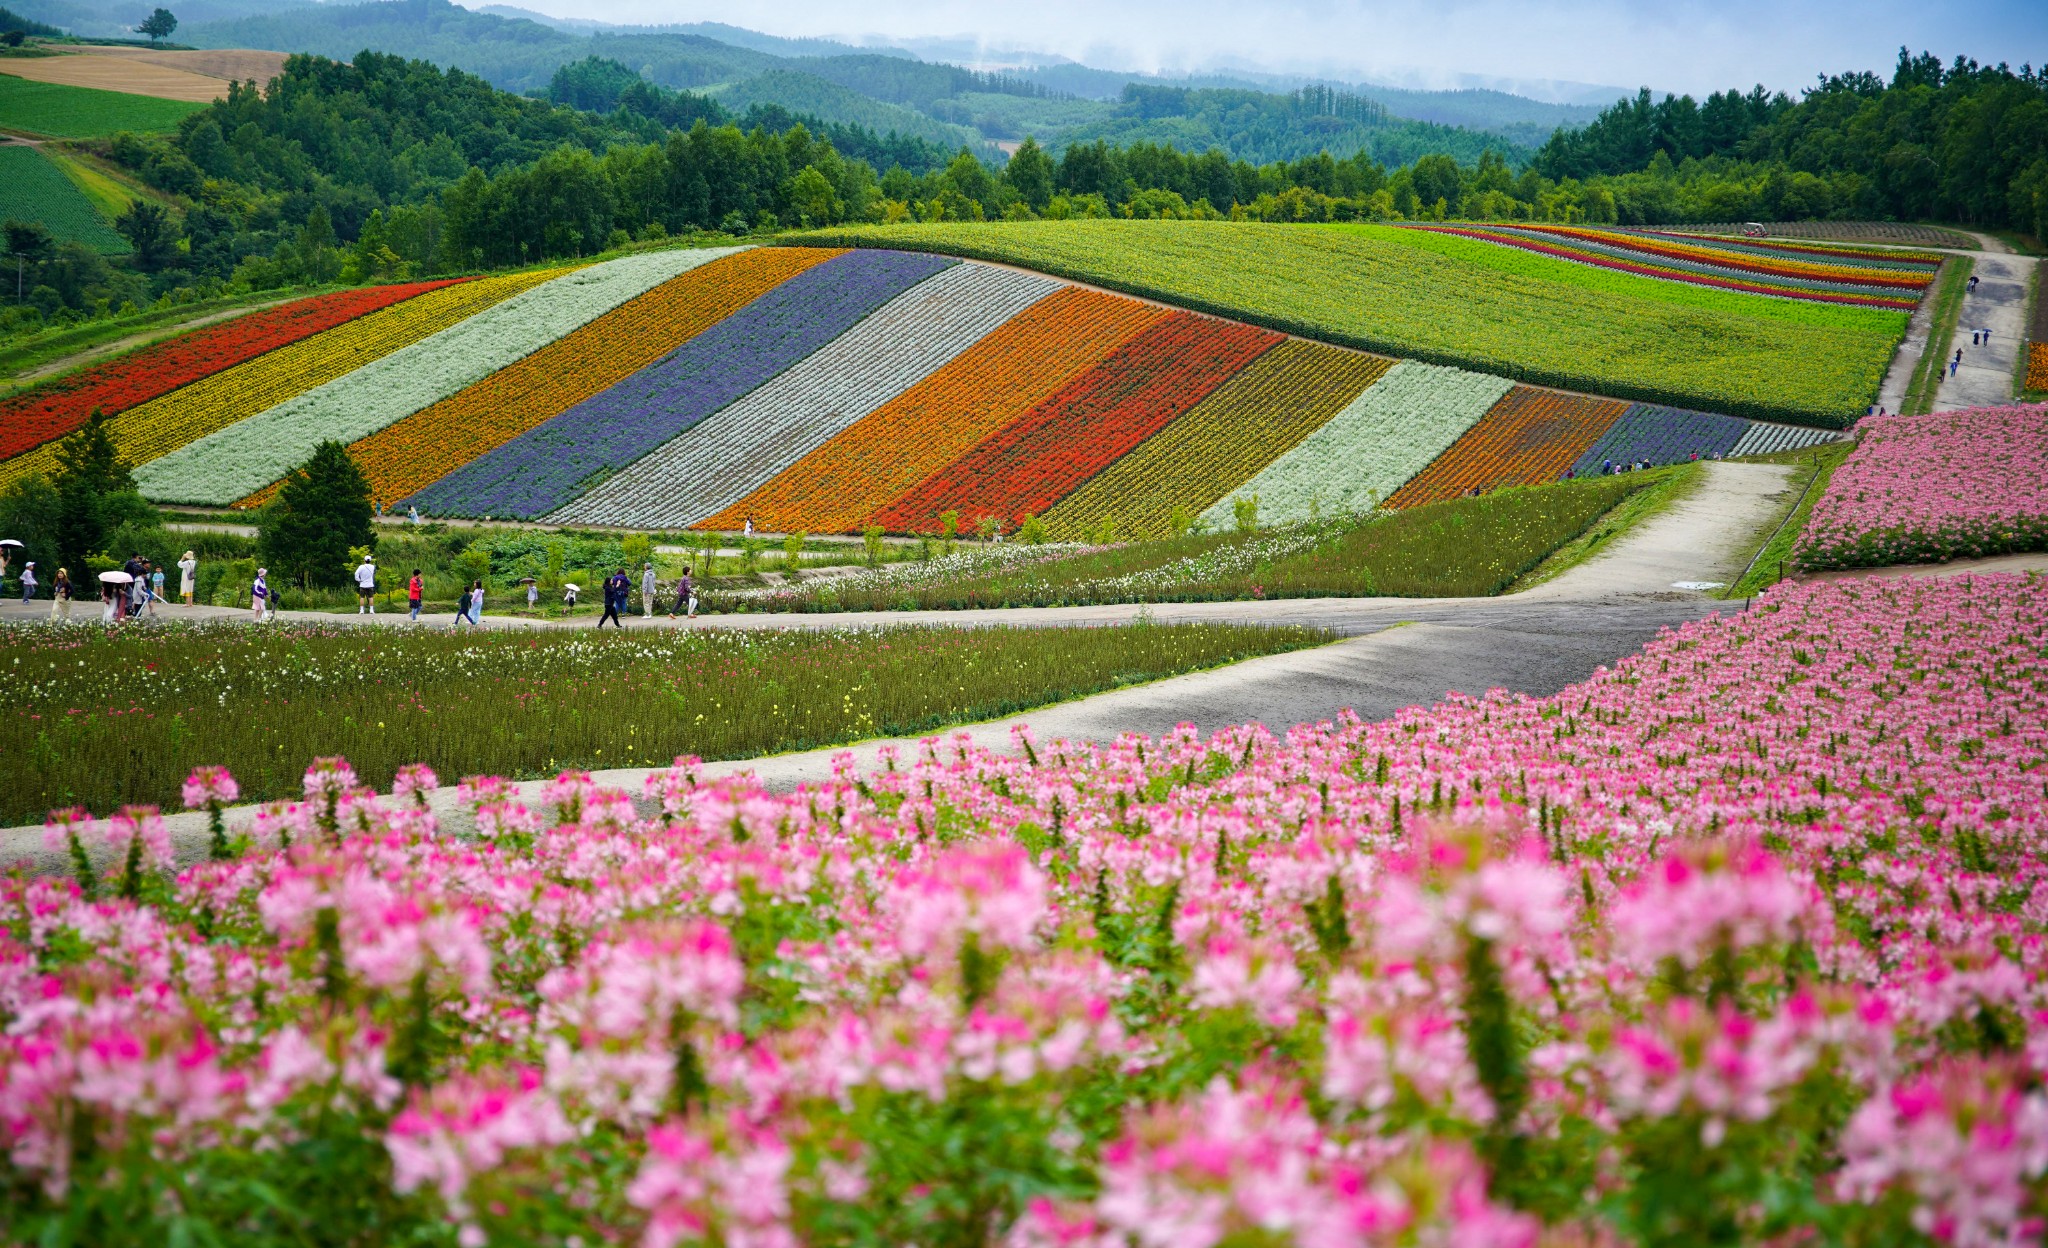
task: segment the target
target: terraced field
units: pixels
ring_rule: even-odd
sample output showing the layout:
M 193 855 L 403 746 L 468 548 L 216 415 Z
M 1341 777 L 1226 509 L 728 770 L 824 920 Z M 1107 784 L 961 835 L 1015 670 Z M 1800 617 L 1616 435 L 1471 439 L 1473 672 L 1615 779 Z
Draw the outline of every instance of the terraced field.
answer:
M 160 502 L 256 505 L 324 439 L 347 442 L 381 502 L 426 513 L 610 526 L 828 532 L 1016 529 L 1036 517 L 1051 536 L 1162 536 L 1192 526 L 1228 528 L 1252 499 L 1260 525 L 1422 502 L 1632 464 L 1786 449 L 1834 435 L 1820 429 L 1518 384 L 1503 375 L 1365 352 L 1070 284 L 1052 276 L 936 254 L 875 248 L 732 247 L 644 253 L 568 268 L 347 292 L 287 303 L 110 361 L 10 399 L 0 414 L 0 484 L 53 468 L 59 440 L 100 406 L 145 495 Z M 1668 281 L 1684 298 L 1747 299 L 1805 317 L 1892 315 L 1791 297 L 1732 294 Z M 1427 245 L 1509 247 L 1414 231 Z

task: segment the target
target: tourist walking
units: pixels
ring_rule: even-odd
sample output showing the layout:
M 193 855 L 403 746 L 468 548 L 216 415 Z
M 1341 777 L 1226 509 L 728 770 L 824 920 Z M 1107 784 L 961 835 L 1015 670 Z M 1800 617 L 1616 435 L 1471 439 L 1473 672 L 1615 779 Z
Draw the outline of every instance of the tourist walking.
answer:
M 625 602 L 625 596 L 629 591 L 629 583 L 622 567 L 604 581 L 604 610 L 597 628 L 601 630 L 607 620 L 611 621 L 616 627 L 623 628 L 620 612 Z
M 53 621 L 60 620 L 67 625 L 70 621 L 74 588 L 69 577 L 67 569 L 59 567 L 52 585 L 53 593 L 53 602 L 51 616 Z
M 183 604 L 189 607 L 193 605 L 196 586 L 196 573 L 197 561 L 193 550 L 187 550 L 176 564 L 180 571 L 180 591 Z
M 268 613 L 270 593 L 267 583 L 267 568 L 258 568 L 252 587 L 252 610 L 255 622 L 260 623 L 264 621 Z
M 100 587 L 102 598 L 102 623 L 109 626 L 117 625 L 119 618 L 119 605 L 126 593 L 118 583 L 102 582 Z
M 468 616 L 472 594 L 472 590 L 465 586 L 459 597 L 454 620 L 451 625 L 451 629 L 468 622 Z
M 22 601 L 25 606 L 34 598 L 39 583 L 34 570 L 36 566 L 35 561 L 30 561 L 25 564 L 20 580 L 22 592 Z
M 355 569 L 354 578 L 358 588 L 359 604 L 359 615 L 374 615 L 375 583 L 376 570 L 371 555 L 366 552 L 360 565 Z
M 408 602 L 411 622 L 417 623 L 422 606 L 423 592 L 423 583 L 420 569 L 414 568 L 407 584 Z
M 686 618 L 693 620 L 697 610 L 697 600 L 693 593 L 692 568 L 686 565 L 682 570 L 678 583 L 675 601 L 669 614 L 670 619 L 674 620 L 679 612 L 686 613 Z
M 480 627 L 481 619 L 481 612 L 484 599 L 484 583 L 479 579 L 474 582 L 471 588 L 469 612 L 470 616 L 470 622 L 473 627 Z
M 529 578 L 526 583 L 527 602 L 529 611 L 537 610 L 539 594 L 537 580 Z
M 157 616 L 157 604 L 162 601 L 166 577 L 163 569 L 150 563 L 150 589 L 148 603 L 148 612 L 151 617 Z
M 140 618 L 148 601 L 150 563 L 146 560 L 139 560 L 134 580 L 131 585 L 131 597 L 129 613 L 132 618 Z
M 651 620 L 654 614 L 657 589 L 657 578 L 654 566 L 650 561 L 643 565 L 641 580 L 641 592 L 644 618 Z

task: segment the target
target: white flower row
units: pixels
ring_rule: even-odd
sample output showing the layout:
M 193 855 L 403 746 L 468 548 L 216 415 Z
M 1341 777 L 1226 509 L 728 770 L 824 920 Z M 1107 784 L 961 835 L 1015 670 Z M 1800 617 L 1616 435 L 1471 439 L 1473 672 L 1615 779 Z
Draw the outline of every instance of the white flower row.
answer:
M 136 469 L 141 493 L 153 500 L 227 505 L 277 480 L 305 461 L 320 442 L 331 439 L 350 442 L 369 436 L 491 375 L 670 279 L 740 248 L 669 250 L 625 257 L 574 271 L 521 292 L 431 336 L 372 361 L 336 379 L 196 441 Z
M 1012 317 L 1060 287 L 1057 280 L 969 261 L 950 267 L 897 296 L 843 334 L 741 400 L 708 417 L 547 518 L 556 523 L 681 527 L 705 519 L 749 494 L 848 427 L 931 375 Z
M 1826 442 L 1837 440 L 1842 436 L 1839 432 L 1808 427 L 1783 425 L 1756 421 L 1751 421 L 1741 438 L 1729 452 L 1730 457 L 1775 453 L 1779 451 L 1800 449 Z
M 1202 520 L 1214 528 L 1228 528 L 1233 521 L 1233 501 L 1257 494 L 1259 524 L 1296 524 L 1321 515 L 1369 512 L 1448 448 L 1510 390 L 1512 383 L 1500 377 L 1404 360 L 1308 437 L 1203 513 Z

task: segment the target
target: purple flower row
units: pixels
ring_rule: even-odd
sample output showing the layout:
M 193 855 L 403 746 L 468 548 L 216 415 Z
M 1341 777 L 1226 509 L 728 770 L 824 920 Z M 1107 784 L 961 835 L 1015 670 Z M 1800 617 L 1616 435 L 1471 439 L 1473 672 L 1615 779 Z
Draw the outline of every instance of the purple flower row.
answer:
M 1641 461 L 1655 465 L 1686 461 L 1696 454 L 1702 458 L 1728 454 L 1747 431 L 1750 422 L 1740 418 L 1642 403 L 1632 405 L 1574 464 L 1574 476 L 1598 475 L 1604 463 L 1626 464 Z
M 463 466 L 405 501 L 430 514 L 484 515 L 529 518 L 548 513 L 784 371 L 846 331 L 889 300 L 957 261 L 949 258 L 883 250 L 852 251 L 795 276 L 687 342 L 656 363 Z

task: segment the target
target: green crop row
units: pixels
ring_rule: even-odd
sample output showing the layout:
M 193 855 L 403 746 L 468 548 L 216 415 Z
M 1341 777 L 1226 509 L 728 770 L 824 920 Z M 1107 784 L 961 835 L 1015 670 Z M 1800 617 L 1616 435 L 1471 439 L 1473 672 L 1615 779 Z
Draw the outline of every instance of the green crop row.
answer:
M 121 131 L 158 132 L 173 130 L 181 119 L 205 106 L 197 103 L 34 81 L 0 74 L 0 129 L 59 138 L 107 137 Z
M 118 254 L 131 250 L 126 240 L 111 228 L 73 181 L 35 148 L 11 144 L 0 147 L 0 220 L 15 219 L 43 224 L 59 241 L 76 241 L 101 253 Z
M 816 232 L 790 241 L 934 251 L 1013 264 L 1342 345 L 1511 377 L 1525 382 L 1757 418 L 1834 427 L 1846 425 L 1873 400 L 1906 318 L 1862 309 L 1787 311 L 1790 301 L 1718 291 L 1676 292 L 1658 289 L 1678 284 L 1591 271 L 1564 280 L 1545 267 L 1510 269 L 1384 237 L 1393 233 L 1304 226 L 1180 221 L 1070 221 L 878 226 Z

